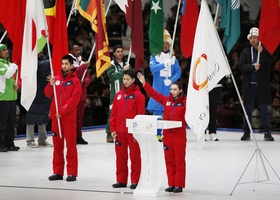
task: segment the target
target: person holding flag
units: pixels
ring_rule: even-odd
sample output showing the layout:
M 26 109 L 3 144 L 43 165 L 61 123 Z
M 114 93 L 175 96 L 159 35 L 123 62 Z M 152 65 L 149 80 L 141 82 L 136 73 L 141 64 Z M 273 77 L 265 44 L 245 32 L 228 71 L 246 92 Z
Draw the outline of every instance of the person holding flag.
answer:
M 169 33 L 166 29 L 164 32 L 163 38 L 164 38 L 163 50 L 156 55 L 152 55 L 150 58 L 150 69 L 153 75 L 153 80 L 152 87 L 158 92 L 164 95 L 164 96 L 168 96 L 169 95 L 171 83 L 176 81 L 180 78 L 181 74 L 181 69 L 179 65 L 178 61 L 174 55 L 170 55 L 171 51 L 170 46 L 171 48 L 172 42 L 173 42 Z M 160 117 L 163 113 L 163 106 L 152 98 L 150 98 L 150 99 L 147 106 L 147 110 L 151 112 L 155 115 L 160 115 Z M 162 130 L 160 128 L 157 133 L 157 137 L 160 142 L 162 141 L 162 133 L 161 135 Z
M 76 117 L 77 117 L 76 122 L 76 140 L 77 144 L 87 145 L 89 143 L 83 139 L 82 134 L 82 128 L 84 112 L 84 106 L 86 102 L 87 98 L 87 88 L 89 85 L 91 81 L 89 73 L 87 71 L 88 66 L 89 68 L 90 62 L 88 61 L 86 62 L 82 61 L 82 58 L 80 54 L 80 46 L 77 44 L 73 44 L 75 45 L 71 45 L 69 49 L 70 51 L 69 55 L 73 57 L 73 64 L 74 68 L 82 86 L 82 93 L 80 101 L 77 108 L 77 112 Z
M 250 122 L 251 122 L 252 118 L 252 112 L 255 106 L 255 102 L 257 103 L 259 110 L 260 108 L 262 126 L 264 130 L 264 141 L 275 141 L 270 132 L 270 117 L 268 111 L 268 105 L 271 99 L 270 78 L 270 73 L 273 61 L 273 57 L 261 44 L 258 37 L 259 35 L 259 29 L 255 27 L 251 28 L 247 37 L 250 43 L 251 47 L 248 47 L 241 52 L 238 63 L 239 68 L 243 74 L 242 89 L 244 105 L 247 114 Z M 245 115 L 244 114 L 243 121 L 243 129 L 244 133 L 240 140 L 250 140 L 250 131 L 249 126 L 247 123 Z
M 51 75 L 46 78 L 49 82 L 46 86 L 44 90 L 46 96 L 53 99 L 56 94 L 58 102 L 57 103 L 58 107 L 56 111 L 55 100 L 52 101 L 51 106 L 50 113 L 50 117 L 52 120 L 52 130 L 54 151 L 53 154 L 53 175 L 49 176 L 49 181 L 61 180 L 63 179 L 64 169 L 64 141 L 65 139 L 67 150 L 66 157 L 67 165 L 66 165 L 68 177 L 67 176 L 66 181 L 75 181 L 78 174 L 78 161 L 76 141 L 76 112 L 77 106 L 80 100 L 82 89 L 79 78 L 78 80 L 75 70 L 73 68 L 73 59 L 71 55 L 66 55 L 62 57 L 62 69 L 60 75 L 53 77 Z M 58 127 L 61 126 L 61 129 Z
M 17 151 L 21 148 L 15 146 L 14 141 L 15 135 L 16 113 L 16 103 L 18 86 L 14 78 L 18 67 L 15 63 L 11 63 L 8 59 L 9 57 L 9 53 L 6 44 L 0 44 L 0 152 Z

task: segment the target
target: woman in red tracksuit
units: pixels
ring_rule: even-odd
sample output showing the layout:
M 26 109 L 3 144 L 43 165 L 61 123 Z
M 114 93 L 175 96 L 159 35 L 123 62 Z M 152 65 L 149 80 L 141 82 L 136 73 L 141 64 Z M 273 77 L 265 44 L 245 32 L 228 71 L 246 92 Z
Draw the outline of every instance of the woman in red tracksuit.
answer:
M 58 110 L 56 110 L 54 100 L 52 100 L 50 112 L 50 117 L 52 120 L 53 144 L 54 144 L 53 155 L 53 175 L 49 177 L 49 181 L 61 180 L 63 179 L 64 169 L 64 141 L 65 139 L 67 150 L 66 159 L 67 163 L 66 167 L 68 176 L 65 181 L 75 181 L 78 174 L 78 162 L 76 142 L 76 112 L 77 106 L 79 102 L 82 91 L 80 80 L 77 78 L 76 73 L 73 69 L 73 59 L 70 55 L 66 55 L 62 57 L 62 69 L 61 73 L 53 78 L 50 76 L 47 77 L 49 84 L 46 86 L 44 91 L 46 96 L 52 98 L 54 97 L 54 92 L 53 87 L 55 87 L 56 91 Z M 61 131 L 61 138 L 60 138 L 58 126 L 58 118 L 60 119 Z
M 149 84 L 145 82 L 144 76 L 140 73 L 138 73 L 137 76 L 140 81 L 143 85 L 143 87 L 149 96 L 164 106 L 163 120 L 167 120 L 182 121 L 182 127 L 178 128 L 168 129 L 164 129 L 163 134 L 164 138 L 163 142 L 166 167 L 166 170 L 168 178 L 168 183 L 169 187 L 164 190 L 167 192 L 172 192 L 177 193 L 182 192 L 182 188 L 186 187 L 185 186 L 186 166 L 185 156 L 186 154 L 186 143 L 187 139 L 186 134 L 186 125 L 185 118 L 186 102 L 186 98 L 183 94 L 181 85 L 178 81 L 171 84 L 170 93 L 170 97 L 164 96 L 153 89 Z
M 130 151 L 131 167 L 131 183 L 130 188 L 134 190 L 137 186 L 140 177 L 141 165 L 141 161 L 140 148 L 138 143 L 131 133 L 128 133 L 128 130 L 126 126 L 126 119 L 133 119 L 136 115 L 141 114 L 145 114 L 145 98 L 136 83 L 136 73 L 130 70 L 124 71 L 122 90 L 117 93 L 114 98 L 112 110 L 110 118 L 110 131 L 113 139 L 115 139 L 116 165 L 116 175 L 117 183 L 111 185 L 115 188 L 126 187 L 127 185 L 128 173 L 128 147 Z

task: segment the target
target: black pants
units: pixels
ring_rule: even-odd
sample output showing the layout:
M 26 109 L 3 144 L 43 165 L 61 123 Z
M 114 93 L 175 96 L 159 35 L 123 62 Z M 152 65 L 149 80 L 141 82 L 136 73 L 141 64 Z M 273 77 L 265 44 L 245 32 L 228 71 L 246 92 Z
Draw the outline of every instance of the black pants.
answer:
M 209 134 L 212 133 L 216 133 L 217 125 L 217 109 L 219 104 L 220 96 L 222 89 L 222 87 L 214 87 L 209 93 L 209 113 L 210 115 L 209 122 L 208 126 Z
M 0 101 L 0 145 L 2 146 L 4 145 L 9 148 L 10 147 L 14 146 L 15 131 L 16 117 L 16 101 Z

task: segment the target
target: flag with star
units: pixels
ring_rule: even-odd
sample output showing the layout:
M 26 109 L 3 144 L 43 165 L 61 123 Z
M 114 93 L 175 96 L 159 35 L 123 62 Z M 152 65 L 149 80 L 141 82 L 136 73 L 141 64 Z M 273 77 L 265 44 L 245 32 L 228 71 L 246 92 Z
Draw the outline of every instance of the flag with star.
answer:
M 155 55 L 162 51 L 163 47 L 163 31 L 164 23 L 163 4 L 163 0 L 150 0 L 151 6 L 150 16 L 149 33 L 149 45 L 150 53 L 153 55 Z
M 96 72 L 98 78 L 108 67 L 109 67 L 111 62 L 110 58 L 109 49 L 109 45 L 106 26 L 105 9 L 103 0 L 77 0 L 77 1 L 76 5 L 81 15 L 85 18 L 91 22 L 92 28 L 95 33 L 96 51 L 95 49 L 96 57 Z

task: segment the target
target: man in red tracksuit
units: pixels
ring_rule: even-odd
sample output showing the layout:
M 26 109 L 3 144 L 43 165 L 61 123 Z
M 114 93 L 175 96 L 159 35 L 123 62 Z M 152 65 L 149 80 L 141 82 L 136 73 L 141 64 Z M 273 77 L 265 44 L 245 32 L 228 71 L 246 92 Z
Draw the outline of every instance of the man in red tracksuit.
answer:
M 66 181 L 75 181 L 78 174 L 78 162 L 76 142 L 76 112 L 77 106 L 79 102 L 82 91 L 80 80 L 77 78 L 75 70 L 73 70 L 73 59 L 70 55 L 66 55 L 62 57 L 62 69 L 61 73 L 53 78 L 50 76 L 46 77 L 49 82 L 44 91 L 46 96 L 52 98 L 54 97 L 54 91 L 53 87 L 55 87 L 57 100 L 58 110 L 56 108 L 54 99 L 52 100 L 50 113 L 50 117 L 52 120 L 53 144 L 54 145 L 53 158 L 53 175 L 49 177 L 49 181 L 58 180 L 62 180 L 64 172 L 64 139 L 66 142 L 67 152 L 66 157 L 67 165 L 66 165 L 68 177 L 67 176 Z M 61 137 L 60 137 L 58 125 L 58 120 L 60 121 L 61 129 Z
M 137 186 L 140 177 L 141 167 L 141 161 L 140 148 L 138 143 L 132 134 L 128 133 L 128 130 L 126 126 L 126 119 L 133 119 L 136 115 L 145 113 L 145 97 L 140 91 L 139 87 L 135 84 L 136 78 L 136 74 L 132 70 L 128 70 L 124 72 L 123 79 L 123 85 L 122 90 L 117 93 L 114 98 L 112 110 L 110 118 L 110 131 L 113 139 L 115 139 L 116 165 L 116 175 L 117 183 L 111 185 L 115 188 L 126 187 L 127 183 L 128 175 L 128 148 L 130 149 L 131 169 L 131 183 L 130 188 L 134 190 Z

